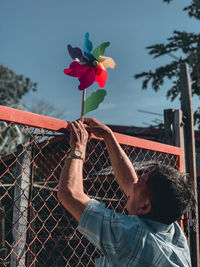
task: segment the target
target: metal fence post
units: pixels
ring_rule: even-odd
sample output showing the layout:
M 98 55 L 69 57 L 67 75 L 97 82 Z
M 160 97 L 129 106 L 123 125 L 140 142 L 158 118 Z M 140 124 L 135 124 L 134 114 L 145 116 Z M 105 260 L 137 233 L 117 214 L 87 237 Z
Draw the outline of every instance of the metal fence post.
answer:
M 30 184 L 30 179 L 31 157 L 31 153 L 29 148 L 24 149 L 23 145 L 19 145 L 17 153 L 18 157 L 19 157 L 16 163 L 14 174 L 16 179 L 14 189 L 14 194 L 13 217 L 13 228 L 12 230 L 13 236 L 12 253 L 10 259 L 10 266 L 15 267 L 20 267 L 25 266 L 26 253 L 26 247 L 27 225 L 29 196 Z
M 35 145 L 33 141 L 33 138 L 30 138 L 30 142 L 32 143 L 31 148 L 31 159 L 32 161 L 30 165 L 30 188 L 29 198 L 28 213 L 28 220 L 29 226 L 27 230 L 27 242 L 29 245 L 29 249 L 26 254 L 26 266 L 29 267 L 27 266 L 35 267 L 35 264 L 36 260 L 32 252 L 35 251 L 35 243 L 34 243 L 30 245 L 32 242 L 33 236 L 34 238 L 33 229 L 35 220 L 34 219 L 34 214 L 32 202 L 33 200 L 33 193 L 34 189 L 33 187 L 34 179 L 35 171 L 34 173 L 35 167 L 35 161 L 34 163 L 35 157 Z

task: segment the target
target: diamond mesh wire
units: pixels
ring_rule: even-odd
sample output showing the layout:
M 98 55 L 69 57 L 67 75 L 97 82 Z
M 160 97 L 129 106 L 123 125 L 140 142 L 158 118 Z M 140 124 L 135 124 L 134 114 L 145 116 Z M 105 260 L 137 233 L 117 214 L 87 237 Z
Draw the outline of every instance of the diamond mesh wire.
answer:
M 64 209 L 57 199 L 57 188 L 59 176 L 67 154 L 69 151 L 69 136 L 61 134 L 51 131 L 3 121 L 0 121 L 0 128 L 0 213 L 0 266 L 89 266 L 94 266 L 94 259 L 102 254 L 78 232 L 76 220 Z M 124 213 L 124 205 L 125 201 L 124 196 L 115 179 L 107 151 L 103 141 L 95 139 L 90 139 L 88 143 L 87 150 L 86 161 L 84 165 L 83 175 L 85 192 L 91 197 L 105 202 L 108 208 Z M 121 145 L 140 174 L 143 170 L 143 166 L 150 160 L 157 160 L 174 167 L 179 167 L 180 155 L 170 154 L 164 152 L 160 152 L 130 145 Z

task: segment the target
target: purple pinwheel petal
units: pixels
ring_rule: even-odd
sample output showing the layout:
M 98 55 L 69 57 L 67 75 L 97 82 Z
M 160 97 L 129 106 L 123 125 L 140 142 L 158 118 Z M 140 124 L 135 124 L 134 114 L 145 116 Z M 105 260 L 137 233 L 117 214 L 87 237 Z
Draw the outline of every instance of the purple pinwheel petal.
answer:
M 82 50 L 80 48 L 76 47 L 74 48 L 70 45 L 67 46 L 68 50 L 68 51 L 71 57 L 75 60 L 77 60 L 77 59 L 81 62 L 83 62 L 87 60 L 83 57 Z

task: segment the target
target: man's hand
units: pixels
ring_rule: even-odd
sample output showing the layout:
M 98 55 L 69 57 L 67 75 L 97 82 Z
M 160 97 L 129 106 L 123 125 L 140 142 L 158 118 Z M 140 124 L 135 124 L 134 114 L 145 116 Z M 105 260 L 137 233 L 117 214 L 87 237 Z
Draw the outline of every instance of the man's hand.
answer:
M 88 139 L 88 133 L 85 128 L 82 122 L 79 120 L 80 121 L 75 121 L 71 123 L 68 126 L 69 131 L 70 129 L 70 145 L 71 149 L 76 150 L 76 149 L 81 151 L 85 153 L 86 148 Z
M 93 133 L 96 137 L 104 138 L 110 134 L 112 133 L 111 129 L 102 123 L 97 120 L 93 118 L 84 118 L 84 120 L 83 121 L 86 129 L 89 133 Z

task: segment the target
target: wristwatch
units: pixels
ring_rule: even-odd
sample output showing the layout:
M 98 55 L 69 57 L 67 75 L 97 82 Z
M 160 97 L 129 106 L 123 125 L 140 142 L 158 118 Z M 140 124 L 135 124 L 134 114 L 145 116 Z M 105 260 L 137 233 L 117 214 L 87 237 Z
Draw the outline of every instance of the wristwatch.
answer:
M 80 159 L 84 161 L 85 157 L 84 159 L 84 153 L 82 151 L 78 150 L 71 150 L 67 157 L 67 159 Z

